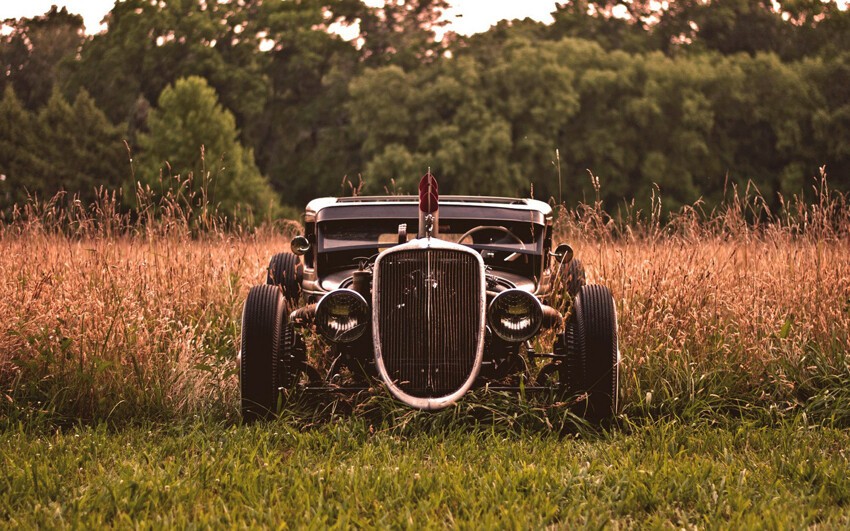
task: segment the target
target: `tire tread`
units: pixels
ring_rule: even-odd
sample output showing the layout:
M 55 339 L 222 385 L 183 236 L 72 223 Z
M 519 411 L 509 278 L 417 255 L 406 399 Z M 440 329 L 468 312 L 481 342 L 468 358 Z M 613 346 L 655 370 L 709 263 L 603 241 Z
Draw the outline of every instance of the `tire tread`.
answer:
M 587 401 L 580 402 L 577 407 L 577 413 L 593 422 L 600 422 L 611 417 L 616 413 L 618 389 L 618 347 L 616 310 L 612 296 L 607 287 L 598 285 L 587 285 L 580 288 L 574 302 L 573 315 L 567 324 L 567 329 L 564 336 L 567 347 L 564 379 L 568 385 L 567 390 L 575 395 L 587 393 Z
M 281 372 L 280 361 L 283 337 L 282 332 L 283 324 L 288 315 L 286 302 L 283 298 L 280 289 L 275 286 L 261 285 L 250 289 L 243 311 L 241 341 L 240 387 L 241 397 L 241 410 L 245 420 L 254 420 L 267 417 L 276 411 L 278 390 L 281 385 Z

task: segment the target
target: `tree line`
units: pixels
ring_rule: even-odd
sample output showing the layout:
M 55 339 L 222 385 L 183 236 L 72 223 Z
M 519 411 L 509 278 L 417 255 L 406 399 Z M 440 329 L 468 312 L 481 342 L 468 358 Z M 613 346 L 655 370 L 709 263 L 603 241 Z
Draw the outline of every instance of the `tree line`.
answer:
M 659 192 L 666 206 L 720 201 L 730 184 L 753 183 L 769 202 L 806 191 L 819 167 L 826 165 L 833 187 L 850 189 L 850 48 L 850 14 L 832 1 L 687 0 L 665 4 L 641 0 L 577 0 L 556 5 L 551 24 L 527 20 L 503 21 L 486 32 L 466 37 L 444 31 L 446 0 L 389 0 L 379 8 L 358 0 L 238 1 L 229 2 L 125 0 L 114 4 L 102 33 L 85 35 L 82 17 L 55 7 L 39 17 L 6 20 L 0 40 L 0 91 L 0 209 L 7 213 L 18 203 L 64 190 L 87 202 L 99 187 L 124 190 L 126 204 L 132 204 L 133 190 L 161 193 L 183 187 L 195 187 L 225 212 L 277 216 L 282 205 L 299 207 L 317 195 L 412 192 L 419 176 L 430 167 L 445 193 L 528 196 L 574 204 L 597 193 L 612 204 L 635 197 L 641 205 Z

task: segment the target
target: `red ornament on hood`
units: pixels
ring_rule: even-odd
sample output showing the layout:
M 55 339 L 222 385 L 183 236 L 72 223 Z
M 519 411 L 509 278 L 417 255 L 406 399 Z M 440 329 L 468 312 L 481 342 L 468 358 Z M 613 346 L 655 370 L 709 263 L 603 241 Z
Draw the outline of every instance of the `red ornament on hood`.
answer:
M 438 184 L 436 179 L 429 171 L 421 179 L 419 185 L 419 210 L 427 214 L 432 214 L 438 210 L 439 199 Z

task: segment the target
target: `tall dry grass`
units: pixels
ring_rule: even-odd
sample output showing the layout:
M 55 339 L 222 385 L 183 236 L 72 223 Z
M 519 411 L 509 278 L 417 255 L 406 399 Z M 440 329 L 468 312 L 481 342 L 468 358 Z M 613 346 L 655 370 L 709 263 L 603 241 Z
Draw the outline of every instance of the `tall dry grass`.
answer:
M 54 421 L 150 418 L 233 414 L 236 402 L 235 352 L 242 304 L 249 286 L 261 282 L 270 255 L 286 248 L 298 225 L 292 222 L 267 223 L 258 229 L 238 224 L 198 207 L 195 196 L 171 195 L 153 200 L 141 194 L 140 208 L 125 212 L 114 194 L 105 193 L 92 206 L 58 196 L 45 203 L 31 202 L 0 227 L 0 311 L 4 317 L 0 327 L 0 402 L 10 418 L 44 417 Z
M 588 268 L 588 281 L 609 285 L 617 300 L 623 360 L 622 397 L 626 413 L 708 411 L 720 410 L 742 414 L 749 410 L 774 413 L 807 412 L 820 418 L 843 423 L 850 421 L 850 242 L 850 208 L 843 194 L 831 192 L 822 169 L 820 179 L 810 191 L 811 200 L 780 198 L 781 210 L 772 213 L 763 198 L 751 189 L 731 191 L 725 204 L 707 213 L 699 203 L 664 218 L 659 207 L 652 208 L 647 217 L 628 212 L 616 220 L 604 212 L 598 202 L 563 215 L 562 233 L 575 244 Z
M 165 419 L 194 416 L 233 417 L 236 413 L 235 357 L 242 302 L 250 286 L 262 282 L 269 256 L 284 249 L 297 227 L 292 223 L 266 224 L 259 229 L 244 228 L 180 200 L 161 201 L 128 213 L 121 210 L 115 197 L 106 194 L 93 206 L 58 200 L 44 204 L 32 203 L 0 227 L 0 410 L 8 420 L 42 417 L 55 421 Z M 589 281 L 609 285 L 617 300 L 622 352 L 622 401 L 625 416 L 782 415 L 804 413 L 814 420 L 850 424 L 850 208 L 841 194 L 831 193 L 823 180 L 808 202 L 793 198 L 771 213 L 759 195 L 733 190 L 723 207 L 706 213 L 698 204 L 668 216 L 655 206 L 645 214 L 626 209 L 613 218 L 598 203 L 558 212 L 558 239 L 570 242 L 586 265 Z

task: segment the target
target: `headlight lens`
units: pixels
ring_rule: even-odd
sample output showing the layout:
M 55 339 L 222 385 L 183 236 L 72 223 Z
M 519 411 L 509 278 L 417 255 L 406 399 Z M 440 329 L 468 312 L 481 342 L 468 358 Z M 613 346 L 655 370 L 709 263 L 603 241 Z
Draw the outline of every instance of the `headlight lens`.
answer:
M 361 337 L 367 329 L 370 322 L 370 314 L 369 307 L 363 296 L 353 290 L 345 289 L 338 289 L 327 294 L 319 302 L 316 309 L 316 324 L 318 331 L 328 340 L 337 343 L 350 343 Z
M 527 292 L 517 289 L 512 289 L 499 293 L 490 303 L 488 311 L 488 322 L 493 332 L 507 342 L 515 343 L 524 341 L 534 336 L 538 331 L 542 323 L 543 313 L 541 304 L 535 296 Z

